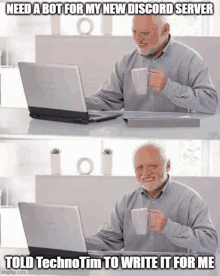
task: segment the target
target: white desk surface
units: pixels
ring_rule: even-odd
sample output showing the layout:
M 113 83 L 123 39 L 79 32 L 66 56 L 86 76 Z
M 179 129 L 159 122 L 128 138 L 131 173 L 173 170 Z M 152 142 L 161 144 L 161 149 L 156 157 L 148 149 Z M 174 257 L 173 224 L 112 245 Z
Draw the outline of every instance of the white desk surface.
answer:
M 123 275 L 134 276 L 132 275 L 146 276 L 146 273 L 151 273 L 148 275 L 159 276 L 157 275 L 166 276 L 220 276 L 220 254 L 215 254 L 215 269 L 158 269 L 124 269 L 120 268 L 116 269 L 66 269 L 38 269 L 36 268 L 27 270 L 23 269 L 26 273 L 22 275 L 78 275 L 99 276 L 114 276 Z M 6 275 L 5 263 L 4 256 L 8 255 L 13 256 L 25 256 L 29 254 L 28 249 L 14 248 L 0 248 L 0 275 Z M 158 254 L 154 252 L 152 253 L 146 252 L 142 254 L 144 256 L 155 256 Z M 15 268 L 7 271 L 11 271 L 10 275 L 13 274 L 17 274 Z M 160 255 L 164 255 L 168 256 L 170 253 L 160 253 Z M 22 271 L 21 269 L 17 269 L 18 272 Z M 179 256 L 181 254 L 174 254 Z M 184 254 L 185 257 L 188 254 Z
M 90 138 L 137 138 L 142 139 L 146 138 L 165 139 L 220 139 L 220 114 L 215 115 L 213 116 L 207 115 L 207 118 L 201 119 L 201 126 L 198 128 L 165 128 L 161 129 L 157 128 L 129 128 L 124 120 L 120 117 L 116 119 L 108 121 L 96 123 L 92 123 L 88 125 L 83 125 L 66 123 L 47 121 L 32 119 L 29 115 L 28 109 L 22 108 L 0 108 L 0 137 L 3 139 L 50 139 L 77 138 L 81 137 Z

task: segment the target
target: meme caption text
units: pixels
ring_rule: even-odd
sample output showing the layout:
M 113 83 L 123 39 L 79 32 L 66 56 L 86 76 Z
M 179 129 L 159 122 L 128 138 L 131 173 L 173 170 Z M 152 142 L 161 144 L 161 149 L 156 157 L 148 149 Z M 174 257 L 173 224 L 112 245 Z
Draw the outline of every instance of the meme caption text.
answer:
M 123 2 L 111 3 L 91 2 L 93 3 L 67 2 L 63 3 L 59 2 L 49 3 L 46 2 L 42 3 L 34 2 L 36 3 L 22 2 L 7 2 L 5 7 L 5 11 L 7 15 L 31 15 L 29 14 L 38 15 L 62 15 L 60 14 L 69 15 L 101 15 L 99 14 L 108 15 L 123 15 L 150 14 L 171 15 L 175 13 L 177 15 L 214 15 L 214 5 L 212 2 L 192 3 L 183 3 L 179 2 L 174 4 L 172 3 L 160 2 L 162 3 L 150 3 L 146 2 L 138 3 L 127 3 Z
M 34 258 L 30 256 L 5 256 L 5 269 L 31 269 L 35 267 L 38 269 L 99 269 L 103 268 L 108 269 L 115 269 L 119 268 L 126 269 L 167 269 L 171 268 L 178 269 L 215 269 L 215 256 L 159 256 L 161 257 L 153 256 L 106 256 L 101 259 L 96 258 L 94 259 L 87 256 L 84 256 L 74 259 L 63 258 L 59 256 L 52 259 L 48 259 L 41 256 Z

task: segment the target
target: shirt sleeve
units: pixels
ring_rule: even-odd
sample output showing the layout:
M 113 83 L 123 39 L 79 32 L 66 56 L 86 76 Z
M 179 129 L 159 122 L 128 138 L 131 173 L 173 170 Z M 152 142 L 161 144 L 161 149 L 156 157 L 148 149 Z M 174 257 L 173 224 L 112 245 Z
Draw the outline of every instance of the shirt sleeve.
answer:
M 126 56 L 124 56 L 121 61 L 120 61 L 116 63 L 108 81 L 104 83 L 98 92 L 98 93 L 90 97 L 86 97 L 86 101 L 87 109 L 90 110 L 121 110 L 124 106 L 123 88 L 123 84 L 124 74 L 126 66 Z
M 206 204 L 199 196 L 195 195 L 192 199 L 189 210 L 188 226 L 185 226 L 173 221 L 168 218 L 165 226 L 161 233 L 165 235 L 168 239 L 176 245 L 182 247 L 187 248 L 193 251 L 200 253 L 208 253 L 215 254 L 218 248 L 218 237 L 217 232 L 214 227 L 212 223 L 209 215 L 208 208 Z
M 165 95 L 176 105 L 181 107 L 188 108 L 199 113 L 213 114 L 217 111 L 218 105 L 218 94 L 213 85 L 209 74 L 209 70 L 207 65 L 200 56 L 195 54 L 192 58 L 190 64 L 189 68 L 188 85 L 182 85 L 176 82 L 175 82 L 168 78 L 166 85 L 162 92 Z
M 124 246 L 123 233 L 123 222 L 124 218 L 125 202 L 125 198 L 124 198 L 119 202 L 117 202 L 114 208 L 108 221 L 104 223 L 104 225 L 99 229 L 98 233 L 88 238 L 86 238 L 86 245 L 88 250 L 109 251 L 113 250 L 117 251 L 121 250 Z

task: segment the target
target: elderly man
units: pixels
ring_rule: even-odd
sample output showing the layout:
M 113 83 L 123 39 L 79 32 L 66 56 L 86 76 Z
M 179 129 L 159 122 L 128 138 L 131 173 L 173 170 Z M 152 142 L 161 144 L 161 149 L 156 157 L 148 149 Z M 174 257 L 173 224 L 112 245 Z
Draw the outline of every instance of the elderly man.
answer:
M 101 228 L 98 233 L 91 237 L 86 239 L 87 248 L 93 250 L 120 250 L 123 248 L 127 251 L 167 252 L 182 252 L 186 253 L 190 250 L 202 253 L 209 253 L 214 254 L 218 246 L 218 240 L 217 233 L 213 226 L 208 213 L 208 207 L 200 195 L 190 188 L 182 184 L 173 181 L 168 174 L 170 167 L 170 162 L 166 157 L 162 149 L 155 145 L 149 144 L 143 146 L 136 151 L 134 163 L 137 181 L 140 183 L 140 187 L 124 196 L 115 206 L 109 219 Z M 137 235 L 132 221 L 131 210 L 137 208 L 148 208 L 150 211 L 147 235 Z
M 170 34 L 170 27 L 164 16 L 146 15 L 138 15 L 134 17 L 133 28 L 133 37 L 137 45 L 137 49 L 124 55 L 122 59 L 116 64 L 109 80 L 102 86 L 97 94 L 86 99 L 87 108 L 99 110 L 118 110 L 122 109 L 136 111 L 175 112 L 193 112 L 214 114 L 218 106 L 218 96 L 210 78 L 208 67 L 199 54 L 192 49 L 184 45 L 173 40 Z M 136 68 L 148 68 L 149 72 L 148 93 L 138 96 L 132 83 L 131 70 Z

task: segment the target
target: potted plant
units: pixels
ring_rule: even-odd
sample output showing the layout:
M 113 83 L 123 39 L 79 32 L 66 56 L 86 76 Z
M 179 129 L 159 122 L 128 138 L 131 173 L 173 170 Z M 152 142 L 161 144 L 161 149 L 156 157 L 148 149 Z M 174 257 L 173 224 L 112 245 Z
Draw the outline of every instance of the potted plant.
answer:
M 60 175 L 60 156 L 61 150 L 57 148 L 53 148 L 55 149 L 52 149 L 50 153 L 51 153 L 51 173 L 56 175 Z
M 111 175 L 112 173 L 112 157 L 113 151 L 110 149 L 105 149 L 103 152 L 103 174 L 106 175 Z

